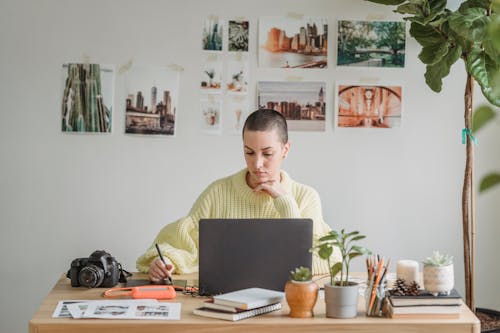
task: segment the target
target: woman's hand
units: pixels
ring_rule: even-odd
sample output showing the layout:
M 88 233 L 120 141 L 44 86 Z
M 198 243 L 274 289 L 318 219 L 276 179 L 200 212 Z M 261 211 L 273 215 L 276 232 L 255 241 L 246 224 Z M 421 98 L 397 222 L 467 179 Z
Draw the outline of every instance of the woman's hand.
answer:
M 173 270 L 173 266 L 170 264 L 165 265 L 160 259 L 161 258 L 157 258 L 151 262 L 150 267 L 148 271 L 149 278 L 152 282 L 159 283 L 163 282 L 164 278 L 171 277 Z
M 286 195 L 287 193 L 279 181 L 271 180 L 264 182 L 257 185 L 253 190 L 255 192 L 260 192 L 265 193 L 269 195 L 274 199 L 275 199 L 283 195 Z

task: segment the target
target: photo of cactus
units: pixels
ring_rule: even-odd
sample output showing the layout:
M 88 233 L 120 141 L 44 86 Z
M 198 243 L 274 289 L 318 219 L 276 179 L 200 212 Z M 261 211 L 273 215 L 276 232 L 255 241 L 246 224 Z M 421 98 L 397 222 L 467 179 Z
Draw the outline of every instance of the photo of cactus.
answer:
M 221 20 L 215 16 L 211 16 L 204 21 L 202 36 L 202 49 L 209 51 L 222 51 L 223 47 L 223 28 Z
M 64 85 L 61 114 L 62 118 L 61 128 L 63 132 L 98 133 L 110 133 L 112 129 L 112 107 L 114 84 L 114 70 L 112 66 L 104 66 L 99 64 L 77 63 L 70 63 L 62 66 L 63 71 Z

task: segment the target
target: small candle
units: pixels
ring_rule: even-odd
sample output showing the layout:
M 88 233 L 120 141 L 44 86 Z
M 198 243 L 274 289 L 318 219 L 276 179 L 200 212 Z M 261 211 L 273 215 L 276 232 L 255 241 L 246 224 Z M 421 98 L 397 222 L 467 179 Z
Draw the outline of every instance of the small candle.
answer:
M 408 284 L 414 281 L 419 282 L 419 265 L 417 261 L 411 260 L 399 260 L 397 263 L 396 271 L 398 280 L 399 279 L 404 279 Z

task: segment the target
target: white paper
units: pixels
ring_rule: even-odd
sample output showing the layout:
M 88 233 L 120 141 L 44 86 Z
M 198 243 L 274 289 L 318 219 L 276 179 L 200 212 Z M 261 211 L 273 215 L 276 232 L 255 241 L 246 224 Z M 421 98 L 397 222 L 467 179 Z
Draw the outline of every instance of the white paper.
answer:
M 76 304 L 84 302 L 88 302 L 89 301 L 81 300 L 62 300 L 64 301 L 59 301 L 53 313 L 52 317 L 55 318 L 72 318 L 72 316 L 69 310 L 68 306 L 74 304 Z
M 120 319 L 142 319 L 165 320 L 180 320 L 180 303 L 159 302 L 148 300 L 123 300 L 119 301 L 98 301 L 90 303 L 82 318 Z

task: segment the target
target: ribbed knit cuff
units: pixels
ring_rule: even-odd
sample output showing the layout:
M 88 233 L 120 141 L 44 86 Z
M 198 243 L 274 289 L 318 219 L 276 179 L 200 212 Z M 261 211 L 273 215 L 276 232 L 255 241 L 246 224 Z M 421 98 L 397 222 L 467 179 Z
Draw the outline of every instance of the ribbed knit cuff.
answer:
M 274 205 L 276 209 L 280 214 L 281 219 L 282 218 L 300 218 L 300 212 L 297 204 L 294 198 L 289 194 L 285 195 L 284 195 L 277 197 L 279 198 L 274 199 Z

